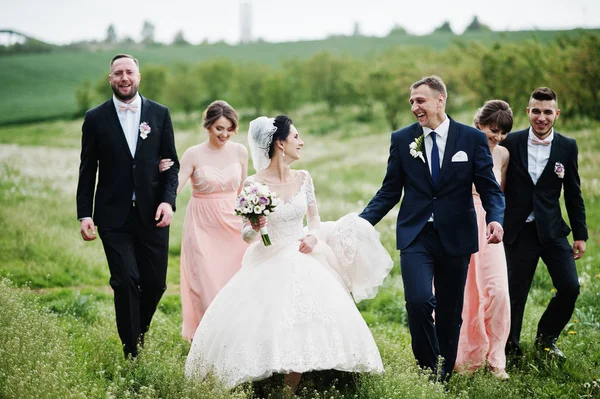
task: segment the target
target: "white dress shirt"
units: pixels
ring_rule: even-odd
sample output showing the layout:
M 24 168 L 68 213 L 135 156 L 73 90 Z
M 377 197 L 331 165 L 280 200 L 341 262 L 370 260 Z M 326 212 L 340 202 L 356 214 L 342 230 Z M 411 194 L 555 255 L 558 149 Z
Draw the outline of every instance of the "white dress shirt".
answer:
M 534 184 L 537 184 L 537 182 L 548 162 L 551 150 L 554 133 L 552 128 L 551 132 L 544 140 L 550 142 L 550 145 L 541 145 L 532 143 L 532 138 L 535 136 L 531 127 L 530 128 L 527 142 L 528 164 L 528 172 Z M 535 220 L 534 212 L 532 211 L 525 222 L 530 222 Z
M 439 151 L 440 172 L 443 161 L 450 123 L 449 119 L 446 114 L 444 121 L 434 130 L 427 127 L 423 127 L 425 149 L 427 157 L 428 165 L 431 174 L 431 155 L 433 144 L 433 140 L 431 136 L 431 132 L 434 131 L 437 133 L 436 139 L 436 143 Z
M 141 116 L 141 98 L 139 94 L 137 94 L 133 101 L 129 104 L 121 102 L 113 94 L 113 100 L 119 120 L 132 155 L 134 157 L 139 133 L 139 128 Z M 130 106 L 128 105 L 137 106 L 137 111 L 134 112 L 130 110 L 120 110 L 120 106 Z
M 130 150 L 132 156 L 135 156 L 136 147 L 139 135 L 139 130 L 141 115 L 141 98 L 139 92 L 130 104 L 124 103 L 118 100 L 113 93 L 113 99 L 118 117 Z M 119 106 L 127 106 L 129 105 L 137 106 L 137 110 L 134 112 L 130 110 L 121 110 Z M 132 196 L 132 200 L 136 199 L 135 191 Z
M 431 156 L 433 144 L 433 140 L 431 136 L 431 132 L 435 131 L 437 135 L 436 138 L 436 144 L 437 144 L 439 153 L 440 171 L 441 173 L 441 168 L 443 161 L 448 134 L 450 121 L 446 114 L 444 121 L 434 130 L 427 127 L 423 127 L 424 141 L 425 149 L 427 157 L 427 160 L 430 172 L 431 174 Z M 427 222 L 433 222 L 434 216 L 433 213 Z

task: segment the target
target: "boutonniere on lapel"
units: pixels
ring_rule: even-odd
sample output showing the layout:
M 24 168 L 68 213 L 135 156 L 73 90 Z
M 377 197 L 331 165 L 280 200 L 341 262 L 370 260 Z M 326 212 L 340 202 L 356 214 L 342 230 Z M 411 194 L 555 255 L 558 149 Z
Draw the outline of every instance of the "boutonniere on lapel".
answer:
M 425 160 L 423 154 L 423 150 L 424 134 L 421 134 L 419 137 L 415 138 L 415 140 L 409 144 L 409 148 L 410 154 L 413 158 L 420 158 L 425 164 Z
M 140 133 L 140 137 L 143 139 L 146 139 L 148 135 L 151 131 L 151 128 L 147 122 L 142 122 L 140 125 L 139 129 Z
M 562 179 L 564 178 L 565 170 L 564 166 L 562 163 L 558 162 L 556 162 L 554 167 L 554 171 L 559 178 Z

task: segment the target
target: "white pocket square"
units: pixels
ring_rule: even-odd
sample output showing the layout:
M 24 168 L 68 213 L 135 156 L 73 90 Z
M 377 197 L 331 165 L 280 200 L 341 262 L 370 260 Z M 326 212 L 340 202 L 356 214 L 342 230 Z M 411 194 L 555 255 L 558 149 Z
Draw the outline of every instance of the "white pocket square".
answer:
M 466 153 L 463 151 L 458 151 L 458 152 L 454 154 L 451 160 L 453 162 L 466 162 L 468 161 L 468 157 Z

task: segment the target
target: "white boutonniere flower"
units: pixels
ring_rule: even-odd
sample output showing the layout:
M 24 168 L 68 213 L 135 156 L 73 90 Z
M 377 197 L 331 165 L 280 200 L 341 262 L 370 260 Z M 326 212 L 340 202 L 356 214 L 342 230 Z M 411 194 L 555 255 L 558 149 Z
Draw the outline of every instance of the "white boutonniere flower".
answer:
M 562 179 L 564 178 L 565 170 L 564 166 L 562 163 L 558 162 L 556 162 L 554 167 L 554 171 L 560 179 Z
M 148 135 L 151 131 L 151 128 L 147 122 L 142 122 L 140 125 L 139 129 L 140 133 L 140 137 L 143 139 L 146 139 Z
M 423 153 L 423 148 L 424 136 L 422 133 L 420 136 L 416 138 L 413 142 L 409 144 L 409 148 L 410 154 L 413 158 L 420 158 L 425 164 L 425 161 Z

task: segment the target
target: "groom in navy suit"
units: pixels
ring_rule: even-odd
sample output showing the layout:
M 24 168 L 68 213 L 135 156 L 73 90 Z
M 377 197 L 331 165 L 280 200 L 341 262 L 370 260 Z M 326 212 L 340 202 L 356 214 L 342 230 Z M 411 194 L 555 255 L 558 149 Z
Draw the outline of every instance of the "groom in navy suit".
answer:
M 492 171 L 492 159 L 485 134 L 476 129 L 456 122 L 445 114 L 447 92 L 443 81 L 438 76 L 429 76 L 414 83 L 411 87 L 410 104 L 418 122 L 392 133 L 387 171 L 381 187 L 360 216 L 375 225 L 402 199 L 397 221 L 397 248 L 401 251 L 400 260 L 413 353 L 420 366 L 437 372 L 445 379 L 451 375 L 455 362 L 459 337 L 465 284 L 470 256 L 478 250 L 477 222 L 472 199 L 473 183 L 480 196 L 486 212 L 488 243 L 501 243 L 503 236 L 504 197 Z M 435 295 L 431 284 L 435 284 Z M 439 356 L 444 359 L 439 364 Z

